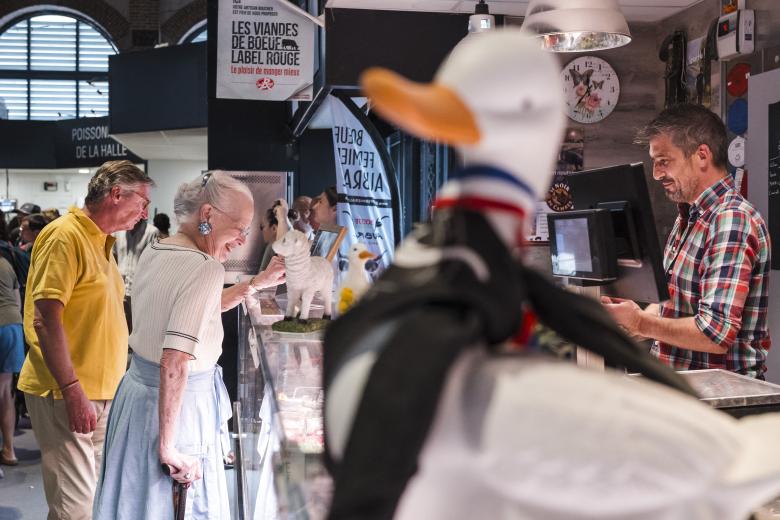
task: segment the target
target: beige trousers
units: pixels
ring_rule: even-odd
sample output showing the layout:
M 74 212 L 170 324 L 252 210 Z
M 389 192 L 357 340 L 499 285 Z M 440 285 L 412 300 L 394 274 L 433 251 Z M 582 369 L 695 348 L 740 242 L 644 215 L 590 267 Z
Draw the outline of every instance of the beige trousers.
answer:
M 44 491 L 49 509 L 48 520 L 90 520 L 92 516 L 92 508 L 95 491 L 102 460 L 104 439 L 111 401 L 93 401 L 97 416 L 97 426 L 94 432 L 87 434 L 71 433 L 65 402 L 53 399 L 52 395 L 41 397 L 25 393 L 26 402 L 35 436 L 41 450 Z

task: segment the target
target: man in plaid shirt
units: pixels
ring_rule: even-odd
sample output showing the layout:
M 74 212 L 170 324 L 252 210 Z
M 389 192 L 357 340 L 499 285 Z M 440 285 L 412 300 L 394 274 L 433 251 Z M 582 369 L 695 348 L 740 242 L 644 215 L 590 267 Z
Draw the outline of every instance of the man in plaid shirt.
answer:
M 662 184 L 669 199 L 679 204 L 680 212 L 665 247 L 664 261 L 670 296 L 669 300 L 642 310 L 632 301 L 604 297 L 604 304 L 618 323 L 634 336 L 654 339 L 652 353 L 675 370 L 687 370 L 720 368 L 763 379 L 766 358 L 771 342 L 767 328 L 768 282 L 770 267 L 770 243 L 766 223 L 756 209 L 739 194 L 727 169 L 727 139 L 724 125 L 715 114 L 697 105 L 683 104 L 665 110 L 641 131 L 637 141 L 649 143 L 654 179 Z

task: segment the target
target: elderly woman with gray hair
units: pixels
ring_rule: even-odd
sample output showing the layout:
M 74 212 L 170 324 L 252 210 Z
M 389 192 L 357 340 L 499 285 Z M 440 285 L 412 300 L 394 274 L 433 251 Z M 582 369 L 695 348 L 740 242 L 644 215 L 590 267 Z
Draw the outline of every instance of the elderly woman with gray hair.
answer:
M 179 187 L 173 207 L 180 227 L 177 234 L 155 242 L 145 249 L 139 261 L 132 302 L 133 330 L 129 342 L 134 353 L 129 370 L 120 384 L 108 422 L 102 470 L 94 503 L 94 519 L 159 519 L 172 517 L 172 482 L 162 471 L 161 464 L 166 465 L 175 480 L 188 486 L 188 518 L 229 519 L 229 507 L 223 462 L 229 401 L 217 361 L 221 353 L 222 337 L 221 312 L 235 306 L 253 290 L 282 283 L 284 265 L 278 260 L 248 282 L 239 283 L 223 291 L 224 268 L 222 264 L 233 249 L 244 244 L 253 218 L 253 198 L 246 186 L 223 172 L 215 171 Z

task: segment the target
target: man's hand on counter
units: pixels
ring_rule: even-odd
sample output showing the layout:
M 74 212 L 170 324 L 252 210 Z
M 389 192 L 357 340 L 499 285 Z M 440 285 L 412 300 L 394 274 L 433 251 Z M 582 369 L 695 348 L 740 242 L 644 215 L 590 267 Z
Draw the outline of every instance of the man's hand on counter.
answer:
M 641 323 L 642 314 L 645 312 L 634 301 L 625 299 L 602 296 L 601 301 L 607 311 L 617 323 L 620 326 L 624 329 L 627 334 L 635 338 L 644 339 L 639 331 Z
M 675 346 L 695 351 L 719 354 L 725 354 L 728 349 L 722 345 L 716 344 L 698 328 L 694 317 L 672 318 L 665 318 L 658 315 L 658 306 L 652 305 L 643 311 L 634 301 L 617 298 L 602 297 L 601 301 L 605 308 L 617 323 L 631 336 L 637 338 L 657 340 Z

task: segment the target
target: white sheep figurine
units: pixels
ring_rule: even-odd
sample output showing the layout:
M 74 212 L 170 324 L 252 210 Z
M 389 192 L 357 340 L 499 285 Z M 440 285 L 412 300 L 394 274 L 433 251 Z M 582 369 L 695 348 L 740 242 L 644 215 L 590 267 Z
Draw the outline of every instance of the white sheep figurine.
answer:
M 310 242 L 302 232 L 291 229 L 280 239 L 273 242 L 272 247 L 276 253 L 284 258 L 286 274 L 286 282 L 288 290 L 288 300 L 285 315 L 286 320 L 295 318 L 295 306 L 300 305 L 300 320 L 305 323 L 308 319 L 311 303 L 315 293 L 319 293 L 324 301 L 324 319 L 330 319 L 334 272 L 330 262 L 322 257 L 310 255 Z

